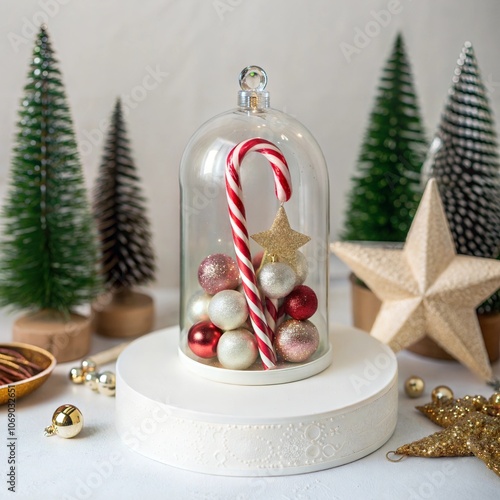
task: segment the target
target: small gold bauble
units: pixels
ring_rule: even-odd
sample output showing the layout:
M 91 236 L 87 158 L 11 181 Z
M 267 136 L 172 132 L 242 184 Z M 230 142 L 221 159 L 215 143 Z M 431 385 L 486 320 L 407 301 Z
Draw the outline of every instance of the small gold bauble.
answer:
M 82 369 L 78 367 L 74 367 L 70 370 L 69 375 L 69 377 L 72 382 L 76 384 L 82 384 L 84 381 L 84 374 Z
M 425 388 L 425 384 L 422 378 L 415 375 L 412 375 L 406 379 L 404 386 L 405 392 L 407 396 L 411 398 L 415 398 L 420 397 L 423 393 Z
M 85 359 L 81 362 L 81 366 L 84 373 L 85 374 L 90 372 L 94 372 L 97 370 L 97 366 L 95 362 L 91 359 L 89 358 L 90 359 Z
M 454 395 L 453 391 L 447 386 L 443 385 L 442 386 L 438 386 L 433 390 L 431 395 L 432 397 L 432 401 L 435 403 L 440 403 L 450 399 L 454 399 Z
M 495 406 L 499 406 L 500 408 L 500 392 L 495 392 L 497 393 L 493 393 L 491 397 L 489 399 L 489 403 Z
M 99 375 L 97 384 L 99 393 L 103 394 L 107 396 L 114 396 L 115 394 L 116 378 L 114 373 L 110 371 L 105 371 Z
M 69 404 L 65 404 L 56 409 L 52 417 L 52 424 L 45 428 L 44 436 L 51 436 L 55 434 L 63 438 L 73 438 L 83 429 L 83 416 L 79 409 L 73 405 Z
M 91 390 L 96 391 L 98 390 L 98 380 L 99 374 L 96 372 L 87 372 L 85 376 L 84 381 L 85 385 L 91 389 Z

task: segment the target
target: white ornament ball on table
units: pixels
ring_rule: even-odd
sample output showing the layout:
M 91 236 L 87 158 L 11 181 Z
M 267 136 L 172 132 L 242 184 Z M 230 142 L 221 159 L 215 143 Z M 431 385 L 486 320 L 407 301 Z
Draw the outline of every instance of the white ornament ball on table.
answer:
M 235 290 L 223 290 L 212 297 L 208 307 L 208 314 L 212 323 L 223 330 L 233 330 L 242 326 L 248 318 L 248 309 L 246 300 L 243 294 Z
M 292 362 L 304 362 L 315 353 L 319 345 L 319 333 L 315 325 L 308 320 L 300 321 L 301 320 L 290 319 L 281 324 L 277 329 L 274 340 L 274 344 L 278 357 L 285 361 Z
M 223 334 L 220 339 L 217 346 L 217 357 L 222 366 L 229 369 L 238 370 L 244 370 L 250 367 L 256 360 L 258 356 L 258 346 L 254 335 L 246 329 L 241 328 L 234 330 L 228 331 Z
M 207 321 L 209 318 L 208 311 L 208 307 L 212 296 L 208 294 L 202 290 L 198 290 L 195 294 L 192 295 L 187 304 L 186 311 L 188 319 L 194 324 L 203 321 Z
M 278 299 L 284 297 L 290 293 L 295 286 L 297 277 L 292 268 L 287 264 L 280 262 L 272 262 L 264 265 L 260 271 L 258 277 L 258 283 L 266 297 L 273 299 Z

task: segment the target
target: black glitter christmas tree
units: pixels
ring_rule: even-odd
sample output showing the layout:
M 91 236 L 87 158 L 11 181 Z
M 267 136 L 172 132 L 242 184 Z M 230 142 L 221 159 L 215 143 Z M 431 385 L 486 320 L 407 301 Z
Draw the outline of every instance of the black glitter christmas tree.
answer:
M 113 113 L 106 141 L 104 153 L 94 191 L 94 214 L 100 235 L 102 255 L 102 271 L 107 290 L 115 292 L 124 292 L 134 286 L 143 285 L 154 279 L 155 273 L 155 259 L 151 243 L 152 237 L 144 206 L 145 200 L 142 194 L 135 166 L 130 151 L 120 100 L 117 100 Z
M 405 51 L 402 36 L 398 34 L 392 53 L 387 62 L 379 85 L 377 98 L 370 117 L 370 123 L 364 139 L 349 197 L 345 225 L 342 238 L 347 240 L 370 241 L 404 242 L 421 196 L 420 172 L 426 153 L 426 142 L 410 67 Z
M 91 301 L 99 290 L 97 241 L 95 231 L 87 199 L 71 118 L 59 69 L 46 29 L 42 27 L 37 37 L 19 113 L 18 131 L 12 159 L 10 184 L 2 214 L 4 229 L 0 267 L 0 304 L 19 308 L 44 311 L 51 315 L 68 317 L 73 307 Z
M 468 255 L 490 258 L 497 258 L 500 253 L 500 165 L 498 157 L 498 148 L 493 118 L 490 108 L 485 87 L 482 82 L 472 45 L 468 41 L 462 49 L 455 72 L 447 101 L 436 136 L 431 146 L 430 154 L 426 170 L 437 179 L 441 196 L 458 253 Z M 481 306 L 478 311 L 485 313 L 500 311 L 500 294 L 497 293 Z

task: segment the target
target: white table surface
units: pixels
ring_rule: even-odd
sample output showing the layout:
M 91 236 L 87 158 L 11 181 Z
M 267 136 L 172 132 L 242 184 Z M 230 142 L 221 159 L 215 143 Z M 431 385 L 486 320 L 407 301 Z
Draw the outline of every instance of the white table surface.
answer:
M 500 479 L 476 457 L 428 459 L 408 458 L 397 464 L 388 462 L 385 457 L 387 451 L 435 432 L 440 429 L 417 412 L 413 406 L 430 401 L 430 391 L 438 384 L 448 384 L 458 397 L 468 394 L 490 395 L 492 390 L 457 363 L 431 361 L 406 352 L 398 354 L 400 398 L 398 424 L 394 434 L 387 444 L 369 456 L 351 464 L 320 472 L 283 477 L 241 478 L 203 475 L 173 468 L 150 460 L 132 451 L 120 442 L 114 426 L 114 412 L 115 400 L 92 392 L 87 387 L 74 385 L 68 379 L 69 369 L 77 363 L 67 363 L 57 366 L 50 379 L 36 392 L 17 402 L 16 410 L 17 440 L 16 456 L 17 477 L 15 495 L 7 490 L 7 406 L 0 407 L 0 498 L 33 499 L 137 499 L 238 500 L 263 499 L 267 500 L 408 499 L 487 499 L 500 498 Z M 64 402 L 76 405 L 84 414 L 85 428 L 77 438 L 67 440 L 57 437 L 43 437 L 43 428 L 50 423 L 53 411 Z M 348 284 L 344 274 L 335 272 L 331 289 L 331 323 L 350 324 L 350 304 Z M 176 322 L 176 290 L 152 290 L 158 306 L 157 328 L 165 327 Z M 402 387 L 404 380 L 413 373 L 425 378 L 427 389 L 424 397 L 412 400 L 405 396 Z M 10 341 L 12 317 L 3 314 L 0 318 L 0 341 Z M 93 336 L 92 353 L 99 352 L 120 342 Z M 495 376 L 500 376 L 500 366 L 497 362 L 494 367 Z M 112 363 L 105 368 L 114 369 Z

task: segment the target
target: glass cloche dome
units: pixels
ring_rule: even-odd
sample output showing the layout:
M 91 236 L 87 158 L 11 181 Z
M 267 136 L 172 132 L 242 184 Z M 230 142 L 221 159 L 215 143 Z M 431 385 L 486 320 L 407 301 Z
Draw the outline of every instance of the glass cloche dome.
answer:
M 298 121 L 285 113 L 271 108 L 265 70 L 251 65 L 242 71 L 239 78 L 238 106 L 209 120 L 195 132 L 184 151 L 180 169 L 181 209 L 181 287 L 179 356 L 187 368 L 209 379 L 232 384 L 260 385 L 290 382 L 311 376 L 325 369 L 331 362 L 328 322 L 329 236 L 329 181 L 324 157 L 312 134 Z

